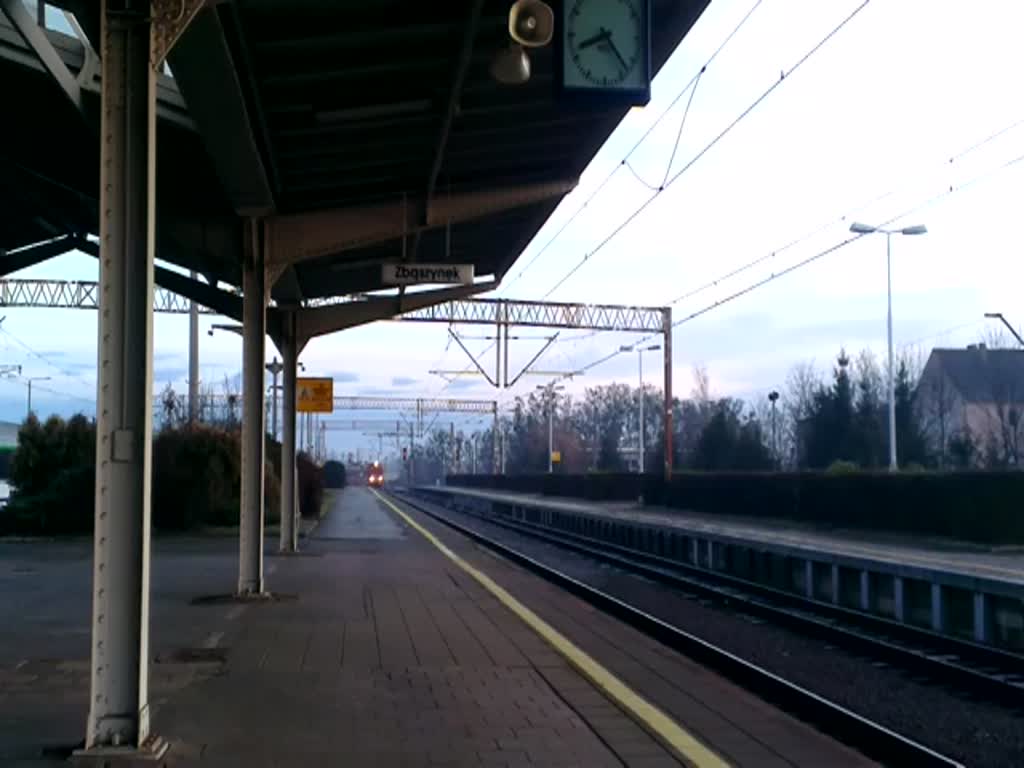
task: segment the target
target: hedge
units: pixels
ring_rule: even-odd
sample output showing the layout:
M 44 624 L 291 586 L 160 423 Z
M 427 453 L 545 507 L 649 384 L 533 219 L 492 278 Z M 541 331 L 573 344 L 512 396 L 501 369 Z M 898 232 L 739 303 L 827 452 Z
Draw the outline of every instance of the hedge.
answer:
M 685 473 L 675 473 L 668 484 L 657 475 L 615 474 L 497 476 L 485 475 L 450 475 L 448 484 L 605 501 L 637 499 L 642 489 L 646 502 L 677 509 L 810 523 L 823 528 L 846 528 L 945 537 L 991 544 L 1024 544 L 1024 515 L 1021 511 L 1024 494 L 1024 472 L 856 473 L 799 472 L 795 473 Z
M 19 429 L 19 445 L 11 462 L 12 498 L 0 512 L 0 534 L 33 535 L 85 534 L 92 531 L 94 516 L 96 435 L 94 422 L 80 415 L 66 421 L 56 416 L 41 424 L 33 414 Z M 240 433 L 202 425 L 163 429 L 153 438 L 152 523 L 157 530 L 188 530 L 204 525 L 227 526 L 238 524 L 240 504 Z M 318 517 L 322 493 L 322 471 L 305 453 L 298 456 L 300 508 L 304 516 Z M 280 521 L 279 442 L 268 446 L 268 461 L 265 471 L 265 521 L 271 524 Z

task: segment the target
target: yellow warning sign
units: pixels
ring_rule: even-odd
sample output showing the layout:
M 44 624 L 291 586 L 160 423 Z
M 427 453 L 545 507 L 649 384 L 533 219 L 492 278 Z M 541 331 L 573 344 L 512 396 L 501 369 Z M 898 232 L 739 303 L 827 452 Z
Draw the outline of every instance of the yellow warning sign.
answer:
M 561 463 L 561 451 L 555 450 L 551 452 L 551 459 L 552 463 Z
M 299 377 L 297 381 L 297 411 L 305 413 L 313 412 L 324 413 L 329 413 L 333 411 L 333 378 L 327 378 Z

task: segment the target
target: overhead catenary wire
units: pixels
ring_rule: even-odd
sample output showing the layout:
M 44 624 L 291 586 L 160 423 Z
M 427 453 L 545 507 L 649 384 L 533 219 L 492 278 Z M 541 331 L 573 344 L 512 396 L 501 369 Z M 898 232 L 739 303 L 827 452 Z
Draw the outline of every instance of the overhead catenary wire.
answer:
M 547 299 L 579 271 L 586 264 L 656 200 L 666 190 L 676 182 L 773 93 L 781 84 L 787 80 L 819 51 L 869 4 L 871 0 L 863 0 L 859 5 L 787 69 L 783 70 L 778 78 L 743 110 L 682 167 L 648 197 L 631 213 L 611 230 L 593 249 L 589 251 L 543 295 L 542 299 Z
M 674 298 L 668 303 L 672 306 L 712 288 L 769 260 L 797 246 L 837 225 L 846 221 L 861 212 L 895 194 L 899 187 L 894 187 L 889 190 L 818 226 L 781 246 L 759 257 L 737 267 L 731 271 Z M 956 162 L 975 152 L 1016 128 L 1024 126 L 1024 119 L 1018 119 L 1001 129 L 974 143 L 953 155 L 942 159 L 941 164 L 947 166 Z
M 506 290 L 518 281 L 548 250 L 607 185 L 623 166 L 632 172 L 642 184 L 647 185 L 645 181 L 635 172 L 628 162 L 632 156 L 676 105 L 689 92 L 692 100 L 692 92 L 700 78 L 742 28 L 758 7 L 762 4 L 763 0 L 756 0 L 744 15 L 699 69 L 634 143 L 628 151 L 575 211 L 544 244 L 524 267 L 508 282 L 498 290 Z M 666 176 L 670 171 L 675 152 L 675 148 L 666 170 Z M 678 146 L 678 136 L 675 144 Z
M 733 292 L 726 296 L 680 318 L 672 322 L 672 329 L 685 324 L 796 271 L 816 262 L 836 252 L 867 235 L 863 234 L 854 234 L 783 269 Z M 877 226 L 883 227 L 918 212 L 945 198 L 963 191 L 996 174 L 1024 162 L 1024 154 L 1016 156 L 989 170 L 957 185 L 950 185 L 947 189 L 880 222 Z M 617 349 L 596 360 L 581 367 L 577 373 L 584 373 L 609 361 L 622 354 L 622 349 Z M 649 334 L 634 344 L 642 344 L 655 338 L 659 334 Z M 557 376 L 552 381 L 568 378 L 567 376 Z
M 46 356 L 38 352 L 25 342 L 0 325 L 0 332 L 13 341 L 30 355 L 67 377 L 77 379 L 85 383 L 92 383 L 86 381 L 81 375 L 63 368 L 51 360 Z

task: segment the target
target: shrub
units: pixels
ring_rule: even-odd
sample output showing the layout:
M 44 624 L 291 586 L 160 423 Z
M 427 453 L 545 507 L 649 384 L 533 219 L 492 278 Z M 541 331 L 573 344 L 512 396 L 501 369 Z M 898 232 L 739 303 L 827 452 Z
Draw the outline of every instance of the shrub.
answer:
M 0 533 L 31 535 L 50 535 L 84 533 L 91 530 L 94 505 L 95 471 L 95 424 L 85 416 L 77 415 L 66 421 L 54 415 L 41 424 L 33 413 L 23 423 L 18 432 L 18 446 L 10 462 L 11 499 L 0 513 Z
M 238 433 L 200 425 L 178 428 L 167 428 L 157 433 L 153 448 L 153 490 L 152 519 L 155 528 L 183 531 L 201 525 L 232 525 L 238 522 L 240 498 L 240 437 Z
M 54 416 L 42 423 L 32 414 L 19 429 L 19 445 L 11 460 L 12 499 L 0 513 L 0 534 L 57 535 L 91 532 L 94 517 L 96 432 L 94 423 L 80 414 L 66 421 Z M 240 502 L 240 433 L 209 426 L 196 425 L 162 429 L 154 438 L 152 458 L 152 524 L 157 530 L 187 530 L 203 525 L 238 525 Z M 280 520 L 280 480 L 273 463 L 268 460 L 265 470 L 265 523 L 272 524 Z M 320 502 L 319 470 L 306 459 L 313 469 L 307 470 L 305 498 L 316 512 Z
M 340 462 L 333 460 L 328 460 L 323 467 L 323 483 L 326 488 L 342 488 L 346 486 L 347 481 L 345 465 Z
M 855 462 L 844 460 L 836 460 L 829 465 L 825 471 L 829 474 L 834 475 L 851 474 L 856 473 L 860 470 L 858 466 Z
M 298 494 L 300 513 L 302 517 L 318 518 L 322 500 L 324 484 L 323 477 L 323 471 L 307 453 L 299 451 L 296 455 Z M 277 491 L 275 497 L 278 509 L 276 513 L 279 519 L 281 464 L 282 453 L 281 443 L 268 437 L 266 451 L 269 459 L 273 465 L 275 474 L 278 479 Z
M 323 471 L 312 459 L 308 454 L 300 452 L 297 457 L 298 484 L 300 515 L 306 518 L 319 519 L 323 495 Z

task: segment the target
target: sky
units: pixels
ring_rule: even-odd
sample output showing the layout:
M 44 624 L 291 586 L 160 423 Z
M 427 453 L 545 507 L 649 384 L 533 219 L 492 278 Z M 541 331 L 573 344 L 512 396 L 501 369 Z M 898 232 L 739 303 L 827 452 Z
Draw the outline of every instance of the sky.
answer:
M 811 361 L 826 374 L 841 346 L 854 353 L 867 347 L 883 358 L 886 347 L 886 245 L 884 235 L 866 236 L 785 275 L 773 276 L 847 239 L 850 222 L 927 225 L 928 235 L 891 238 L 894 339 L 897 350 L 926 355 L 932 346 L 964 346 L 993 329 L 984 312 L 1002 312 L 1019 328 L 1024 321 L 1019 299 L 1024 271 L 1024 233 L 1017 224 L 1024 185 L 1024 129 L 1023 48 L 1024 5 L 1003 0 L 982 0 L 966 5 L 945 0 L 872 0 L 798 69 L 780 78 L 832 29 L 861 5 L 860 0 L 714 0 L 656 78 L 650 105 L 630 112 L 505 278 L 497 297 L 663 306 L 674 301 L 673 373 L 677 395 L 689 394 L 695 365 L 707 369 L 713 392 L 754 401 L 783 386 L 792 366 Z M 551 377 L 525 376 L 515 390 L 495 391 L 478 376 L 460 376 L 449 382 L 431 370 L 462 370 L 472 365 L 440 324 L 379 323 L 313 340 L 301 356 L 309 375 L 334 375 L 336 394 L 473 397 L 507 403 Z M 50 376 L 34 386 L 33 403 L 39 412 L 91 412 L 95 388 L 96 314 L 78 310 L 8 309 L 0 328 L 0 348 L 5 362 L 22 366 L 22 380 L 0 380 L 0 419 L 19 420 L 26 410 L 24 376 Z M 626 334 L 586 334 L 566 330 L 535 367 L 548 371 L 574 371 L 637 339 Z M 187 319 L 159 314 L 155 322 L 155 384 L 186 391 Z M 241 365 L 241 340 L 232 333 L 205 333 L 213 318 L 203 318 L 200 359 L 204 385 L 236 381 Z M 637 383 L 637 355 L 623 354 L 564 383 L 571 394 L 614 381 Z M 95 280 L 96 264 L 89 256 L 72 253 L 13 276 Z M 512 367 L 523 366 L 545 342 L 533 328 L 512 344 Z M 328 438 L 334 451 L 372 451 L 376 437 L 337 432 Z M 752 7 L 749 18 L 681 99 L 680 93 Z M 478 326 L 457 329 L 474 353 L 490 344 Z M 646 354 L 647 381 L 660 385 L 661 352 Z M 633 214 L 667 178 L 673 180 L 603 246 L 607 236 Z M 774 83 L 776 88 L 717 141 L 708 145 Z M 622 164 L 639 137 L 664 114 L 656 128 Z M 583 266 L 562 283 L 560 279 L 589 254 Z M 364 411 L 358 418 L 389 418 Z M 768 280 L 733 300 L 730 296 Z M 483 364 L 493 369 L 493 350 Z

